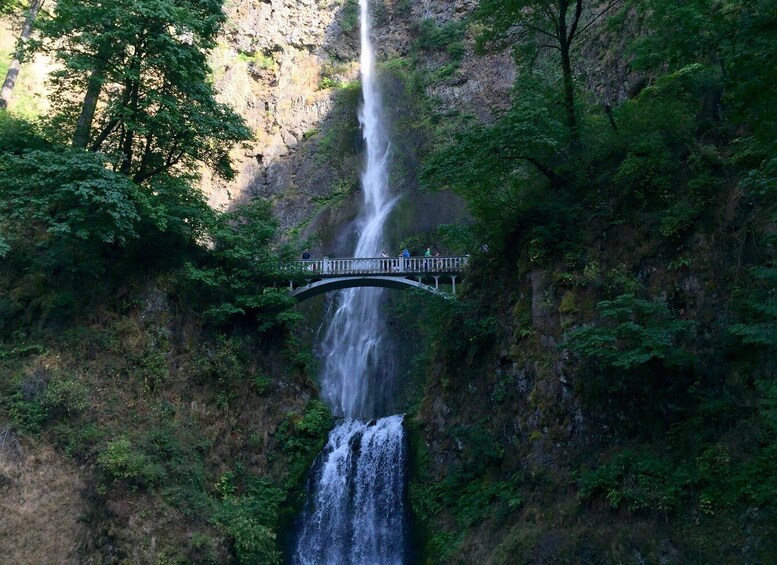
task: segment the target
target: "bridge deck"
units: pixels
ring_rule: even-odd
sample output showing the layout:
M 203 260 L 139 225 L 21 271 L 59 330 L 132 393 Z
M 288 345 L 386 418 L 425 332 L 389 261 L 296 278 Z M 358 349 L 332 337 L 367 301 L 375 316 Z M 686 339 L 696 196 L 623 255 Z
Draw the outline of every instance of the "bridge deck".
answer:
M 467 257 L 389 257 L 387 258 L 347 258 L 333 259 L 327 258 L 308 260 L 303 260 L 296 262 L 298 268 L 312 277 L 319 278 L 326 278 L 356 276 L 368 276 L 372 275 L 404 277 L 411 276 L 436 275 L 453 275 L 462 273 L 467 262 Z

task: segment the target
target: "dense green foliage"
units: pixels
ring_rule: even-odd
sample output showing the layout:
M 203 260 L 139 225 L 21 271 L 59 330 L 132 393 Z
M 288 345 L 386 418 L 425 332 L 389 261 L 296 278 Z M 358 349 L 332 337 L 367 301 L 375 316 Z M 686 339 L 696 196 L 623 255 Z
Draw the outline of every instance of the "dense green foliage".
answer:
M 564 347 L 576 352 L 587 358 L 592 358 L 604 368 L 627 370 L 642 366 L 656 360 L 661 360 L 669 366 L 688 364 L 688 355 L 676 342 L 678 336 L 685 334 L 693 323 L 675 319 L 665 304 L 637 299 L 632 295 L 621 295 L 614 300 L 601 302 L 596 305 L 603 322 L 598 324 L 585 326 L 570 331 Z
M 88 521 L 99 530 L 112 519 L 101 514 L 108 501 L 143 497 L 194 529 L 186 533 L 174 527 L 160 535 L 159 561 L 276 563 L 281 555 L 278 534 L 300 503 L 301 469 L 309 466 L 331 422 L 325 407 L 314 401 L 308 411 L 294 397 L 280 402 L 287 412 L 276 413 L 271 395 L 294 395 L 311 386 L 305 379 L 302 357 L 284 329 L 296 320 L 286 286 L 295 275 L 282 267 L 293 251 L 278 242 L 277 224 L 267 203 L 258 199 L 227 213 L 211 210 L 198 186 L 202 166 L 227 179 L 232 176 L 229 152 L 252 133 L 232 110 L 216 101 L 206 57 L 225 19 L 220 0 L 206 1 L 59 2 L 39 21 L 39 37 L 31 48 L 51 53 L 60 65 L 53 77 L 52 114 L 29 122 L 0 112 L 0 388 L 0 427 L 31 442 L 48 441 L 79 462 L 95 484 Z M 290 359 L 283 370 L 261 362 L 256 355 L 270 347 Z M 259 465 L 244 452 L 281 452 L 290 459 Z M 267 445 L 267 435 L 284 422 L 279 441 Z M 263 416 L 252 425 L 234 417 L 258 412 Z M 278 380 L 295 393 L 279 393 Z
M 281 323 L 296 320 L 295 314 L 287 311 L 294 303 L 285 286 L 275 287 L 286 282 L 290 275 L 284 270 L 284 264 L 292 259 L 295 250 L 289 247 L 279 248 L 272 247 L 276 235 L 277 225 L 268 203 L 258 200 L 239 207 L 236 211 L 219 215 L 212 231 L 213 250 L 205 255 L 200 264 L 187 263 L 184 273 L 186 280 L 194 285 L 197 302 L 210 305 L 205 313 L 207 317 L 220 324 L 233 321 L 235 317 L 246 317 L 261 333 Z
M 427 558 L 442 562 L 477 553 L 487 534 L 474 538 L 460 518 L 468 492 L 517 478 L 513 488 L 523 522 L 512 528 L 500 517 L 488 524 L 506 536 L 492 538 L 496 562 L 515 562 L 509 548 L 521 548 L 523 560 L 539 559 L 541 543 L 526 522 L 545 524 L 535 530 L 563 528 L 576 543 L 556 550 L 559 562 L 585 562 L 593 545 L 615 561 L 632 559 L 583 525 L 614 512 L 642 525 L 662 520 L 670 537 L 693 529 L 686 522 L 702 517 L 691 543 L 677 542 L 680 560 L 720 559 L 739 550 L 711 534 L 723 523 L 736 524 L 749 511 L 761 530 L 775 517 L 773 456 L 777 443 L 774 427 L 775 353 L 775 223 L 777 219 L 777 130 L 772 93 L 777 89 L 777 10 L 774 3 L 756 0 L 608 3 L 483 0 L 476 15 L 481 48 L 511 47 L 520 70 L 510 107 L 486 125 L 459 121 L 460 131 L 425 159 L 421 182 L 429 187 L 452 189 L 466 199 L 475 218 L 475 241 L 488 243 L 490 252 L 473 255 L 463 305 L 401 314 L 427 341 L 416 361 L 416 371 L 429 375 L 419 413 L 427 427 L 418 431 L 448 446 L 430 457 L 421 446 L 415 451 L 419 470 L 411 491 L 415 511 L 428 530 Z M 597 106 L 602 94 L 587 91 L 581 78 L 597 64 L 576 60 L 581 48 L 599 40 L 627 45 L 632 72 L 641 77 L 630 97 Z M 441 418 L 482 430 L 481 445 L 505 449 L 476 474 L 467 476 L 467 443 L 459 438 L 443 439 L 434 429 Z M 571 513 L 563 501 L 567 481 L 577 488 L 578 511 Z M 773 543 L 753 551 L 758 559 L 775 559 Z M 585 427 L 584 446 L 575 447 L 578 417 Z M 579 417 L 565 400 L 572 393 L 579 403 Z M 492 500 L 485 505 L 497 517 L 501 503 Z M 563 458 L 554 451 L 567 442 L 571 451 Z M 562 519 L 546 509 L 557 503 Z M 564 69 L 566 47 L 572 69 Z
M 264 330 L 290 320 L 281 315 L 291 304 L 286 293 L 272 288 L 287 283 L 289 276 L 280 267 L 291 251 L 274 246 L 276 227 L 266 204 L 258 201 L 234 213 L 217 213 L 211 210 L 192 180 L 167 175 L 141 185 L 109 166 L 104 155 L 53 143 L 29 125 L 4 117 L 0 123 L 0 168 L 6 180 L 0 188 L 0 253 L 5 257 L 0 282 L 6 290 L 0 306 L 0 327 L 8 331 L 21 324 L 69 315 L 92 298 L 83 285 L 100 293 L 150 276 L 183 270 L 182 281 L 194 306 L 207 312 L 211 321 L 221 323 L 235 316 L 246 316 Z M 210 249 L 199 245 L 205 237 L 214 242 Z

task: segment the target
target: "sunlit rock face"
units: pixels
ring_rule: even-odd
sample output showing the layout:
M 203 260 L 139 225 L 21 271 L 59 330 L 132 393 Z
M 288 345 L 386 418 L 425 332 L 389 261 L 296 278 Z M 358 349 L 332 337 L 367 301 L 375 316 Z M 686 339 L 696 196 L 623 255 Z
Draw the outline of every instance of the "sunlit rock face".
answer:
M 279 205 L 279 214 L 286 225 L 294 225 L 303 219 L 310 199 L 321 194 L 306 192 L 309 187 L 326 187 L 329 183 L 310 174 L 304 174 L 305 180 L 300 192 L 296 177 L 307 157 L 298 155 L 308 135 L 325 120 L 332 110 L 334 90 L 322 87 L 323 78 L 344 81 L 355 79 L 359 71 L 356 62 L 358 39 L 343 32 L 337 20 L 343 5 L 338 1 L 240 0 L 226 4 L 229 19 L 222 40 L 212 54 L 215 84 L 220 100 L 231 105 L 245 118 L 255 135 L 254 141 L 234 151 L 239 176 L 229 184 L 205 175 L 203 185 L 213 206 L 225 206 L 245 195 L 279 196 L 295 202 L 294 206 Z M 333 57 L 343 61 L 337 69 L 341 76 L 330 77 Z
M 229 21 L 219 45 L 213 52 L 214 81 L 221 100 L 233 106 L 245 118 L 255 133 L 255 140 L 233 152 L 239 176 L 229 183 L 203 172 L 203 186 L 213 207 L 227 207 L 245 197 L 256 195 L 272 198 L 283 228 L 304 225 L 301 235 L 317 235 L 322 241 L 322 251 L 332 251 L 349 244 L 335 241 L 337 226 L 354 219 L 359 199 L 358 178 L 363 159 L 357 120 L 358 93 L 343 87 L 359 80 L 359 29 L 350 0 L 237 0 L 226 5 Z M 441 112 L 471 112 L 484 121 L 506 106 L 515 74 L 508 53 L 479 58 L 466 56 L 458 72 L 443 83 L 428 86 L 427 95 L 434 98 Z M 408 55 L 414 46 L 421 21 L 432 19 L 441 26 L 468 15 L 477 4 L 476 0 L 421 0 L 410 2 L 395 0 L 374 0 L 373 7 L 378 63 Z M 418 197 L 424 200 L 424 208 L 445 211 L 444 218 L 423 217 L 424 225 L 461 219 L 462 206 L 448 202 L 427 202 L 429 195 Z M 332 149 L 333 129 L 338 135 L 355 133 L 351 146 Z M 433 67 L 439 64 L 439 54 L 421 52 L 418 64 Z M 392 119 L 401 119 L 409 106 L 400 98 L 395 98 Z M 467 38 L 467 49 L 473 50 L 473 38 Z M 408 151 L 419 152 L 423 147 L 411 146 Z M 395 92 L 401 98 L 403 89 L 398 85 Z M 416 186 L 400 186 L 404 192 Z

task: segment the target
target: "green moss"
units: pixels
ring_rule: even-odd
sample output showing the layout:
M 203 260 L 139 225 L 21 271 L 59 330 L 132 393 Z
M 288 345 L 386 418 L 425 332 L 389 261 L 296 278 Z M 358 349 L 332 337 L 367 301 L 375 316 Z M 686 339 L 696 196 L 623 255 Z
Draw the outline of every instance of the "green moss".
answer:
M 515 320 L 523 321 L 526 317 L 532 315 L 529 308 L 525 301 L 519 300 L 515 304 L 512 310 L 512 315 Z
M 338 170 L 343 170 L 345 158 L 349 155 L 354 155 L 360 151 L 362 144 L 361 132 L 358 121 L 357 110 L 361 93 L 361 83 L 355 82 L 340 85 L 335 98 L 335 106 L 334 117 L 329 123 L 326 129 L 322 129 L 318 147 L 318 154 L 316 159 L 319 164 L 328 163 Z
M 237 60 L 248 64 L 251 66 L 261 69 L 276 69 L 276 63 L 274 59 L 271 55 L 266 55 L 258 50 L 252 53 L 240 52 L 237 55 Z
M 340 15 L 339 22 L 342 30 L 346 33 L 350 33 L 358 28 L 359 22 L 360 10 L 358 0 L 345 0 Z
M 566 315 L 575 314 L 577 311 L 577 304 L 576 295 L 570 291 L 566 291 L 562 297 L 559 307 L 559 313 Z

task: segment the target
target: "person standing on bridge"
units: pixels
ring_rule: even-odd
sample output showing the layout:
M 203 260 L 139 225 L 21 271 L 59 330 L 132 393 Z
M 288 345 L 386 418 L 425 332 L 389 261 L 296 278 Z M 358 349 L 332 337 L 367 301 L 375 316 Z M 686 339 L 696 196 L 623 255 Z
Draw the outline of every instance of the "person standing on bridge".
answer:
M 381 262 L 382 271 L 387 272 L 390 270 L 390 261 L 387 260 L 389 257 L 385 250 L 381 250 L 381 256 L 383 260 Z
M 311 255 L 308 249 L 306 248 L 303 252 L 301 257 L 303 261 L 309 261 L 311 257 Z M 311 263 L 304 266 L 305 269 L 309 271 L 314 271 L 315 269 L 315 263 Z
M 424 254 L 424 258 L 423 267 L 424 271 L 428 271 L 429 269 L 429 259 L 432 255 L 430 247 L 427 247 L 425 252 Z

